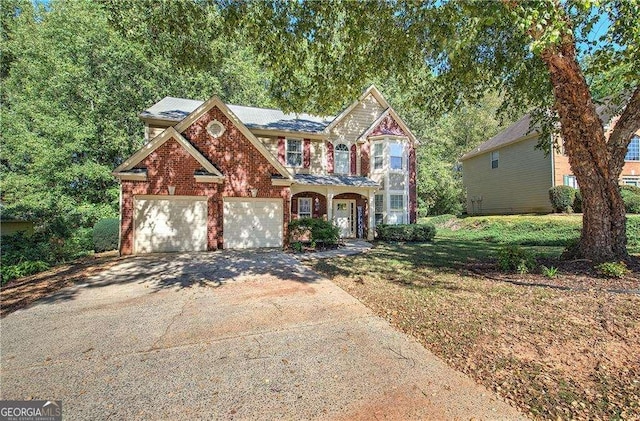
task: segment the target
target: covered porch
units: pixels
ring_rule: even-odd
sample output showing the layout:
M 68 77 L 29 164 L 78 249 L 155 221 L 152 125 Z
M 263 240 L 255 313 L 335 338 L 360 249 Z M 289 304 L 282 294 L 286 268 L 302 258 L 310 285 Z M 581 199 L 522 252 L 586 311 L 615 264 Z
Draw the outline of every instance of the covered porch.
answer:
M 372 240 L 374 236 L 374 208 L 375 192 L 379 189 L 379 184 L 369 178 L 358 176 L 320 175 L 297 174 L 291 188 L 291 218 L 307 217 L 322 218 L 331 221 L 340 228 L 342 238 L 359 238 Z

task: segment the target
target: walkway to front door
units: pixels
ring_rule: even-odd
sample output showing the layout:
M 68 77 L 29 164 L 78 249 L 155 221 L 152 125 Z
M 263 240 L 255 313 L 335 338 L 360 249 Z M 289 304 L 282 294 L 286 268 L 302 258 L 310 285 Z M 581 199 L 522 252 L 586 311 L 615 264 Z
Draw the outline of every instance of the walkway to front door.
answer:
M 334 208 L 333 213 L 335 222 L 340 230 L 340 238 L 354 238 L 356 233 L 355 220 L 356 222 L 355 214 L 356 204 L 356 200 L 334 200 L 333 204 Z

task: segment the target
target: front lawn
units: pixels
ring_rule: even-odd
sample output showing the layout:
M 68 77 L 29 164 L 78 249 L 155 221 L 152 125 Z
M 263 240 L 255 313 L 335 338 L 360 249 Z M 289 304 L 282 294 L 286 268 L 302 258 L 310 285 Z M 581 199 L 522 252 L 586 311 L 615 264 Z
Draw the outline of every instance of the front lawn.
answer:
M 366 254 L 315 262 L 314 267 L 400 329 L 413 336 L 450 365 L 474 378 L 536 419 L 639 419 L 640 412 L 640 295 L 609 293 L 606 289 L 617 289 L 620 281 L 626 289 L 640 289 L 640 274 L 635 270 L 623 280 L 610 283 L 587 270 L 576 274 L 561 272 L 553 281 L 539 274 L 510 275 L 504 279 L 490 274 L 496 272 L 492 258 L 503 243 L 519 243 L 549 260 L 561 254 L 565 240 L 578 237 L 579 231 L 579 216 L 529 216 L 516 217 L 466 218 L 462 220 L 445 221 L 433 243 L 413 244 L 378 244 Z M 573 290 L 536 286 L 536 283 L 569 286 Z M 629 241 L 638 248 L 636 237 Z

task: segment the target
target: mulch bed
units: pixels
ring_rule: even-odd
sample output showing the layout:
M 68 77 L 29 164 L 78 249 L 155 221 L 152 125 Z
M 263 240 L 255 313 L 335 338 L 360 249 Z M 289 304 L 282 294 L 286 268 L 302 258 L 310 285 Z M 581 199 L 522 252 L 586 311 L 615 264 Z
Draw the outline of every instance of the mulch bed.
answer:
M 565 290 L 584 291 L 597 291 L 615 293 L 625 293 L 640 294 L 640 259 L 634 257 L 626 264 L 630 272 L 622 278 L 606 278 L 597 273 L 592 262 L 584 259 L 579 260 L 565 261 L 554 259 L 538 259 L 538 265 L 559 268 L 555 277 L 547 277 L 538 272 L 529 274 L 509 273 L 502 272 L 495 261 L 469 263 L 464 268 L 475 275 L 496 281 L 508 282 L 516 285 L 545 287 Z

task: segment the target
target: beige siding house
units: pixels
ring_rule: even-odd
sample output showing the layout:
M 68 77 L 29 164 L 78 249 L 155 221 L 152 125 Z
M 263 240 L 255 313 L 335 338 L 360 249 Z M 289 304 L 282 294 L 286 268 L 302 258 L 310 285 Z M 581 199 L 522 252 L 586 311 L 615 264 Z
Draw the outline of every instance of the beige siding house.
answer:
M 543 213 L 552 211 L 548 193 L 549 188 L 559 185 L 567 185 L 575 188 L 579 187 L 569 164 L 567 156 L 555 150 L 549 155 L 535 148 L 539 140 L 538 132 L 529 133 L 530 116 L 526 115 L 510 127 L 466 154 L 461 159 L 463 170 L 463 181 L 467 195 L 467 212 L 474 215 L 485 214 Z M 624 167 L 620 179 L 620 184 L 640 185 L 640 131 L 638 131 L 630 143 Z M 611 119 L 610 130 L 616 121 Z

